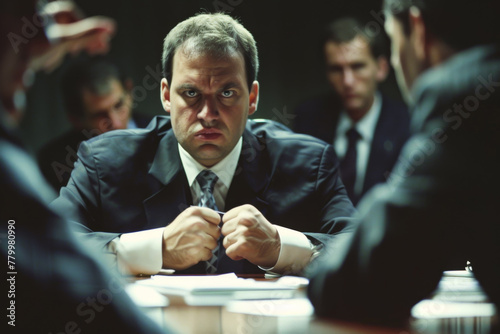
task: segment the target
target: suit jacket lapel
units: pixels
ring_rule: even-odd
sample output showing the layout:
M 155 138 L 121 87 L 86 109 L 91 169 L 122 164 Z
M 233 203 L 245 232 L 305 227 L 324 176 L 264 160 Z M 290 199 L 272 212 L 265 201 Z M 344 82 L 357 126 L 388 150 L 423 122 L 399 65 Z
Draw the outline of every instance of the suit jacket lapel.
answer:
M 161 139 L 155 156 L 149 171 L 149 185 L 152 195 L 143 201 L 144 208 L 149 227 L 159 227 L 164 226 L 172 221 L 186 208 L 193 203 L 187 180 L 180 160 L 177 141 L 172 131 L 168 131 L 166 135 Z M 243 145 L 237 168 L 227 195 L 225 209 L 227 211 L 232 208 L 245 204 L 250 204 L 254 206 L 266 216 L 269 205 L 261 196 L 270 184 L 270 173 L 271 169 L 269 158 L 266 154 L 266 138 L 258 138 L 247 129 L 243 133 Z
M 149 185 L 152 195 L 143 201 L 144 208 L 147 219 L 150 226 L 158 227 L 165 226 L 176 218 L 179 213 L 180 213 L 192 203 L 192 200 L 187 179 L 183 170 L 179 155 L 177 141 L 172 131 L 168 131 L 166 135 L 161 139 L 155 156 L 149 171 Z
M 243 145 L 237 168 L 227 195 L 225 211 L 244 204 L 250 204 L 254 206 L 265 215 L 268 208 L 268 203 L 261 198 L 261 194 L 265 192 L 270 182 L 270 176 L 269 172 L 271 171 L 269 157 L 265 154 L 266 148 L 265 138 L 259 138 L 252 133 L 247 128 L 243 134 Z

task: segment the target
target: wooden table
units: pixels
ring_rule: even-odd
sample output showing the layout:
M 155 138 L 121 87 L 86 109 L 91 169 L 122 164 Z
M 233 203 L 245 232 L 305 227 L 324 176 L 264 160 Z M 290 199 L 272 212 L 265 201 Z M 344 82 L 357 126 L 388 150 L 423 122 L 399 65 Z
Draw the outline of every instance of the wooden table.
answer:
M 181 299 L 170 296 L 168 307 L 143 307 L 145 313 L 163 326 L 172 329 L 177 333 L 239 333 L 246 334 L 259 333 L 310 333 L 361 334 L 365 333 L 396 334 L 445 334 L 449 333 L 472 334 L 488 334 L 493 323 L 497 321 L 497 316 L 476 317 L 472 316 L 417 319 L 410 319 L 408 328 L 386 328 L 370 326 L 316 317 L 313 313 L 312 307 L 303 291 L 297 291 L 297 298 L 286 300 L 242 301 L 224 306 L 188 306 Z

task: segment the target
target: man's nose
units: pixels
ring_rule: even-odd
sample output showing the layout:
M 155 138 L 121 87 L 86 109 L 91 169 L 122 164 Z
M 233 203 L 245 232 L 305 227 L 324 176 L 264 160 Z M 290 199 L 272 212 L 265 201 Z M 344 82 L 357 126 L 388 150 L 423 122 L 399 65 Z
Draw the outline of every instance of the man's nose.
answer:
M 198 114 L 198 118 L 203 120 L 209 123 L 219 118 L 219 114 L 216 102 L 214 98 L 208 97 L 210 98 L 205 98 L 204 101 L 202 108 Z
M 350 69 L 346 69 L 343 74 L 343 81 L 344 85 L 348 86 L 352 86 L 354 84 L 355 78 L 354 72 Z

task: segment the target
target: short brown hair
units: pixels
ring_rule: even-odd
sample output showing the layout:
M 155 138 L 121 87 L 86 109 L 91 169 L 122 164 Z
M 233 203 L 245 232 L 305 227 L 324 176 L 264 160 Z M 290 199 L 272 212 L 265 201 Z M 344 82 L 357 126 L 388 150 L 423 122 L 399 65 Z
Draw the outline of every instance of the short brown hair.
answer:
M 251 33 L 240 23 L 235 19 L 226 14 L 220 13 L 202 13 L 189 18 L 178 24 L 169 32 L 165 38 L 162 58 L 163 74 L 170 85 L 172 78 L 172 60 L 177 50 L 188 42 L 193 51 L 210 54 L 219 57 L 228 55 L 236 51 L 241 53 L 244 58 L 248 86 L 251 90 L 252 83 L 256 80 L 259 66 L 256 43 Z

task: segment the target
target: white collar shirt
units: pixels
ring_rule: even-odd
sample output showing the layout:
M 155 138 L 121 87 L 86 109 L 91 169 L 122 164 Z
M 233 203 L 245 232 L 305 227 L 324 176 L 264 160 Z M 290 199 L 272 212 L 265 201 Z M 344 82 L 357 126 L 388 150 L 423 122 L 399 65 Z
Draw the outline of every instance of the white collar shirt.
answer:
M 238 142 L 230 153 L 225 158 L 215 165 L 209 168 L 207 168 L 198 162 L 179 144 L 179 152 L 182 164 L 189 184 L 194 206 L 199 202 L 201 190 L 196 178 L 201 171 L 208 169 L 215 173 L 219 177 L 215 185 L 213 195 L 219 210 L 224 211 L 225 207 L 225 202 L 228 191 L 235 173 L 242 147 L 242 138 L 240 138 Z

